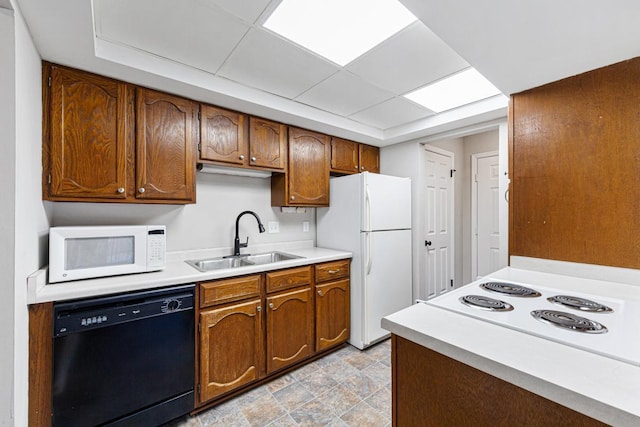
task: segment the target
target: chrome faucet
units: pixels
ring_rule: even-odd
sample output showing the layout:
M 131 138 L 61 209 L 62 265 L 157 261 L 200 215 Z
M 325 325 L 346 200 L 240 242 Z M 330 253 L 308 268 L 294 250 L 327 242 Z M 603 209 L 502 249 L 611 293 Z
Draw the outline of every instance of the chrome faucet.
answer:
M 239 214 L 236 220 L 235 227 L 234 251 L 233 256 L 240 256 L 240 248 L 244 248 L 248 246 L 249 237 L 247 235 L 247 239 L 245 243 L 240 243 L 239 236 L 239 221 L 242 216 L 246 214 L 250 214 L 254 216 L 258 223 L 259 232 L 264 234 L 265 229 L 260 219 L 257 214 L 252 211 L 244 211 Z

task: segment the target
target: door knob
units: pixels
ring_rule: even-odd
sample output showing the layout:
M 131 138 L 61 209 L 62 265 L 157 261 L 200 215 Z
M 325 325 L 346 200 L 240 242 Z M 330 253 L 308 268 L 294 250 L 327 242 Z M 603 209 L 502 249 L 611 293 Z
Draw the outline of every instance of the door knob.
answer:
M 239 158 L 240 160 L 244 160 L 245 155 L 244 157 L 244 155 L 240 155 Z
M 425 240 L 425 246 L 431 246 L 432 244 L 432 242 L 428 240 Z
M 257 160 L 257 158 L 255 157 L 251 157 L 251 161 L 254 162 L 258 161 Z

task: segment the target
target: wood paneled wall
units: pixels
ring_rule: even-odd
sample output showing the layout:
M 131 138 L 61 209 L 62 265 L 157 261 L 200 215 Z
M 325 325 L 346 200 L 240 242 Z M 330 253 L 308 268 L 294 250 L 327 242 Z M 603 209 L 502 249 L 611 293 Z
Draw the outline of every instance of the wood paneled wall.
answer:
M 510 139 L 510 255 L 515 255 L 640 269 L 640 61 L 639 57 L 526 91 L 512 96 L 509 113 Z

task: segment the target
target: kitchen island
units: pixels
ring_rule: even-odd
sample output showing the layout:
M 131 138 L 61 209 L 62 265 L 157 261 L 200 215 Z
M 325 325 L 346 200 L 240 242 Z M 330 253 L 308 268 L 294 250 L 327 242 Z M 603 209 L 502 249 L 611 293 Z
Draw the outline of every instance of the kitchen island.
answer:
M 382 326 L 393 334 L 393 418 L 396 425 L 429 425 L 465 423 L 501 425 L 541 425 L 558 424 L 635 426 L 640 425 L 640 365 L 588 351 L 428 304 L 416 304 L 383 319 Z M 520 281 L 537 284 L 553 282 L 553 286 L 568 291 L 578 291 L 622 298 L 636 308 L 640 297 L 636 271 L 591 267 L 580 269 L 573 265 L 516 260 L 517 268 L 508 268 L 490 276 L 493 280 Z M 580 272 L 591 279 L 575 277 Z M 561 270 L 573 276 L 558 275 Z

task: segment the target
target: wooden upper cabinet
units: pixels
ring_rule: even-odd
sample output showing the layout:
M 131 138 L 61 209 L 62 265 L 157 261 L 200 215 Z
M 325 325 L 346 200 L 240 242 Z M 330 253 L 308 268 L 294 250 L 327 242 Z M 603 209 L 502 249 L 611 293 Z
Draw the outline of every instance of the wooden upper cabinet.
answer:
M 330 136 L 306 130 L 289 127 L 288 166 L 286 174 L 279 174 L 272 176 L 272 206 L 329 206 L 330 143 Z
M 243 166 L 248 164 L 247 123 L 247 116 L 240 113 L 223 109 L 208 105 L 202 104 L 200 108 L 200 160 L 225 163 L 231 165 Z
M 380 156 L 379 149 L 380 148 L 364 144 L 359 144 L 359 156 L 360 172 L 366 172 L 380 173 Z
M 254 117 L 250 117 L 249 122 L 249 145 L 250 149 L 249 158 L 249 164 L 255 167 L 259 167 L 277 170 L 284 170 L 286 166 L 286 144 L 287 130 L 286 125 L 271 121 Z
M 137 94 L 136 137 L 136 198 L 141 199 L 195 201 L 195 173 L 197 134 L 197 120 L 198 104 L 186 99 L 138 87 Z
M 43 191 L 45 199 L 58 200 L 94 198 L 109 199 L 125 199 L 131 183 L 127 168 L 127 158 L 133 154 L 133 108 L 134 92 L 130 85 L 107 78 L 63 67 L 44 65 L 45 87 L 50 84 L 50 92 L 44 91 L 44 120 L 43 127 L 45 134 L 43 150 Z
M 333 137 L 331 141 L 331 171 L 334 172 L 345 173 L 350 174 L 359 172 L 359 144 L 355 142 Z

